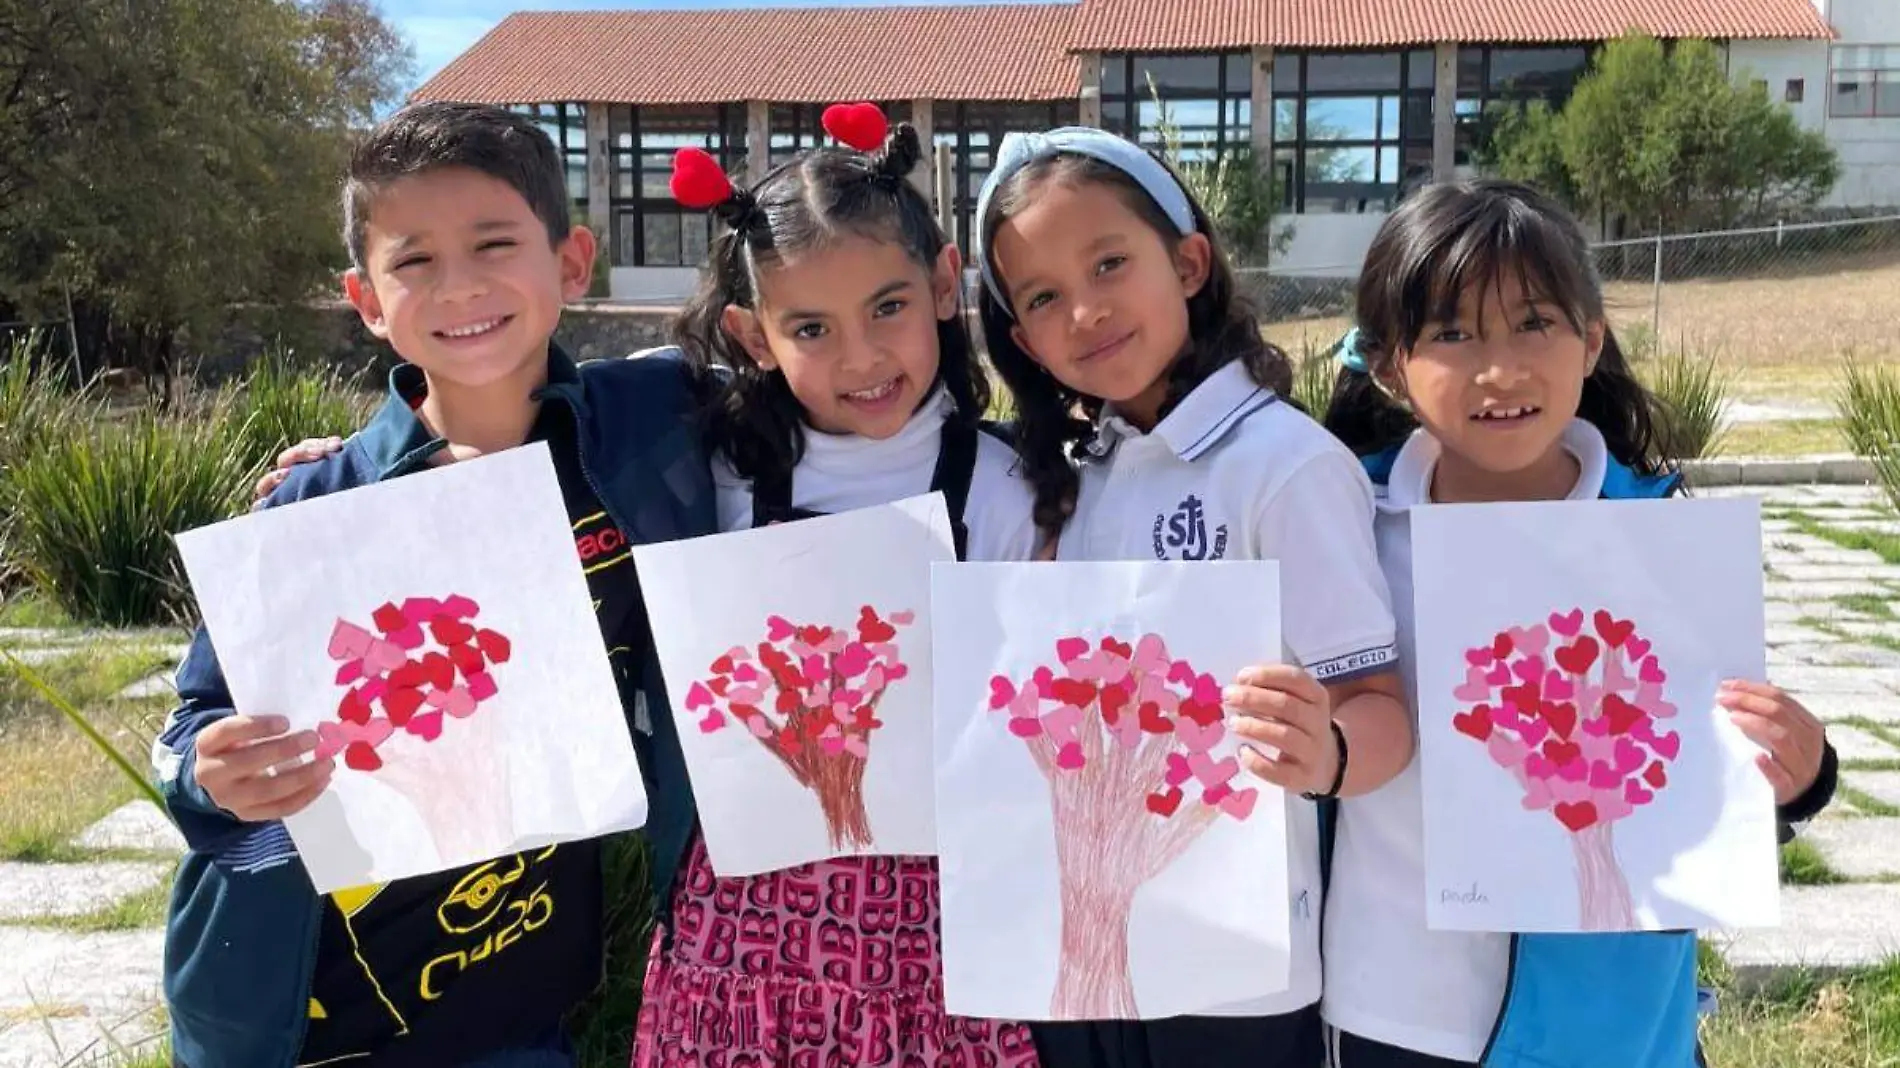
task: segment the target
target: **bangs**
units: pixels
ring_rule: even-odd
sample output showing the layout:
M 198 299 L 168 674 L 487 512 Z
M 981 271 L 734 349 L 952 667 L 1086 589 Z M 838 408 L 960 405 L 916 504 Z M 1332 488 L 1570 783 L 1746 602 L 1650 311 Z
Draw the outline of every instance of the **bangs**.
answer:
M 1582 334 L 1588 322 L 1602 316 L 1598 287 L 1591 277 L 1576 268 L 1575 238 L 1559 223 L 1508 197 L 1472 204 L 1437 240 L 1415 242 L 1402 258 L 1395 314 L 1384 321 L 1396 321 L 1398 348 L 1412 348 L 1429 324 L 1458 321 L 1461 302 L 1475 292 L 1479 328 L 1492 301 L 1497 299 L 1507 279 L 1516 281 L 1524 299 L 1557 307 L 1575 332 Z

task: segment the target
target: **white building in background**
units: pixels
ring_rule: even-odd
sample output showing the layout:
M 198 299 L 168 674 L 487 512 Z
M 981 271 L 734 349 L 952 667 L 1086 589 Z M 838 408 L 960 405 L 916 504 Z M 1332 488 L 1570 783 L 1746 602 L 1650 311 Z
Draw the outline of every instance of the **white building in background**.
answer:
M 1761 80 L 1838 146 L 1847 168 L 1835 200 L 1843 206 L 1900 205 L 1900 0 L 1113 0 L 601 12 L 523 12 L 512 15 L 417 91 L 417 97 L 515 105 L 536 114 L 564 154 L 574 206 L 607 241 L 615 298 L 654 304 L 674 303 L 691 293 L 713 229 L 706 214 L 683 209 L 666 194 L 672 153 L 687 144 L 706 148 L 733 174 L 756 180 L 771 166 L 825 139 L 817 119 L 824 103 L 877 100 L 892 118 L 909 121 L 948 158 L 946 223 L 966 250 L 974 199 L 1004 134 L 1080 121 L 1153 145 L 1160 137 L 1151 84 L 1168 108 L 1187 152 L 1209 157 L 1244 149 L 1276 173 L 1294 238 L 1274 263 L 1275 273 L 1340 278 L 1354 275 L 1384 214 L 1416 183 L 1455 175 L 1467 163 L 1477 116 L 1491 103 L 1564 100 L 1601 42 L 1636 28 L 1663 38 L 1704 38 L 1726 43 L 1735 77 Z
M 1840 156 L 1844 174 L 1828 202 L 1831 206 L 1855 208 L 1900 207 L 1900 0 L 1810 0 L 1836 33 L 1834 40 L 1735 40 L 1729 46 L 1731 68 L 1737 76 L 1766 82 L 1770 93 L 1793 109 L 1805 126 L 1823 131 Z

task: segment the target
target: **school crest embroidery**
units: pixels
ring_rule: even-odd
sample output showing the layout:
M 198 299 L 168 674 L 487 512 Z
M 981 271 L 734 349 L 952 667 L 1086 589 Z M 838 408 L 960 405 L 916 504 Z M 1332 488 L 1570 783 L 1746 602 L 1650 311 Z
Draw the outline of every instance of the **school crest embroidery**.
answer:
M 1173 512 L 1156 515 L 1152 528 L 1152 546 L 1156 558 L 1162 560 L 1176 559 L 1190 561 L 1223 559 L 1228 538 L 1228 528 L 1224 523 L 1213 529 L 1211 543 L 1203 501 L 1190 493 Z

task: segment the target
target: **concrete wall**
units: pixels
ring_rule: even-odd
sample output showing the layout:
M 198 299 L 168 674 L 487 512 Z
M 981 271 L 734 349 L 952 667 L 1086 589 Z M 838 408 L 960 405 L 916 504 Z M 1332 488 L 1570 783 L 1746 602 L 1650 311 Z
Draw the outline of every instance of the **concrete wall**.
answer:
M 1815 0 L 1820 13 L 1835 27 L 1841 44 L 1900 44 L 1900 4 L 1892 0 Z
M 1293 238 L 1287 250 L 1272 259 L 1272 269 L 1275 274 L 1338 278 L 1356 277 L 1369 247 L 1385 217 L 1382 213 L 1363 214 L 1304 214 L 1280 217 L 1293 227 Z
M 1784 102 L 1788 82 L 1794 78 L 1804 81 L 1804 100 L 1797 104 L 1786 104 L 1805 127 L 1818 130 L 1825 129 L 1827 116 L 1829 44 L 1824 41 L 1781 41 L 1747 40 L 1732 42 L 1729 47 L 1729 66 L 1732 77 L 1741 84 L 1758 79 L 1767 81 L 1770 98 L 1778 102 Z

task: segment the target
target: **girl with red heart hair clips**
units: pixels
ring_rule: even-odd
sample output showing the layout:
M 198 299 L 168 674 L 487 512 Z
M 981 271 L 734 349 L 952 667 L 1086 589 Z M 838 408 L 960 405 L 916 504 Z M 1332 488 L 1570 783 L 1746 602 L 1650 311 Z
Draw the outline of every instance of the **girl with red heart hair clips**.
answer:
M 1521 184 L 1487 180 L 1434 185 L 1418 191 L 1386 219 L 1371 246 L 1357 285 L 1356 326 L 1337 347 L 1340 370 L 1325 422 L 1357 455 L 1381 491 L 1375 526 L 1380 560 L 1395 598 L 1402 649 L 1413 631 L 1410 512 L 1460 502 L 1663 498 L 1677 493 L 1681 479 L 1659 452 L 1652 421 L 1654 400 L 1631 370 L 1606 319 L 1604 294 L 1583 231 L 1556 201 Z M 1694 931 L 1513 934 L 1429 930 L 1426 913 L 1422 782 L 1416 762 L 1381 790 L 1342 802 L 1325 914 L 1325 1022 L 1336 1068 L 1445 1068 L 1536 1065 L 1542 1068 L 1691 1068 L 1704 1062 L 1697 1046 L 1697 945 Z M 1785 692 L 1759 681 L 1733 681 L 1717 693 L 1738 728 L 1761 744 L 1760 768 L 1775 787 L 1785 836 L 1824 807 L 1833 793 L 1837 762 L 1819 721 Z M 1609 649 L 1629 639 L 1628 625 L 1598 611 L 1594 630 Z M 1582 612 L 1550 617 L 1552 635 L 1574 634 L 1585 625 Z M 1605 720 L 1646 714 L 1613 695 L 1603 701 Z
M 752 189 L 736 188 L 708 153 L 690 148 L 677 154 L 671 188 L 679 203 L 715 214 L 725 225 L 711 245 L 702 288 L 674 325 L 678 346 L 701 375 L 721 529 L 734 530 L 885 503 L 936 490 L 945 493 L 961 558 L 1028 560 L 1037 546 L 1028 485 L 1014 475 L 1011 447 L 979 426 L 990 396 L 961 316 L 961 260 L 909 178 L 923 148 L 909 125 L 888 126 L 876 106 L 855 103 L 826 110 L 822 124 L 842 145 L 814 148 L 777 167 Z M 943 1006 L 935 858 L 851 856 L 745 878 L 717 876 L 696 828 L 690 829 L 660 915 L 635 1038 L 635 1068 L 693 1068 L 718 1064 L 974 1064 L 1026 1068 L 1038 1063 L 1030 1032 L 1022 1024 L 948 1016 Z

